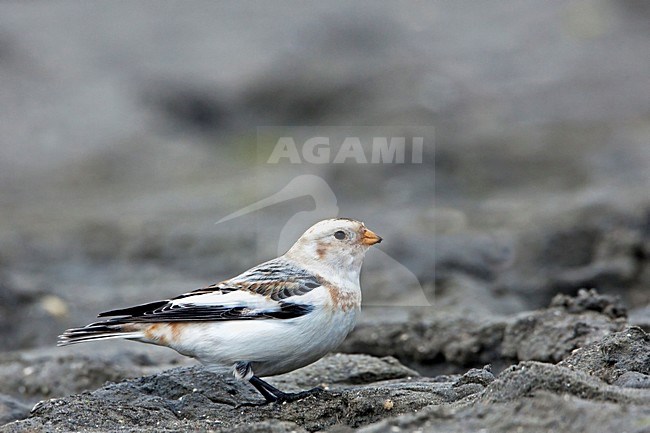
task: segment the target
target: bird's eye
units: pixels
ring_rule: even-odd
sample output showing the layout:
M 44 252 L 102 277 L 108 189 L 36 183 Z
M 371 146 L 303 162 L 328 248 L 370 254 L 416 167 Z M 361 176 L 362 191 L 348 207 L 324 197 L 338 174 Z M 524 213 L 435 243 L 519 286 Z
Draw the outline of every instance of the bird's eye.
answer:
M 339 240 L 342 240 L 346 238 L 346 236 L 345 232 L 339 230 L 334 233 L 334 237 Z

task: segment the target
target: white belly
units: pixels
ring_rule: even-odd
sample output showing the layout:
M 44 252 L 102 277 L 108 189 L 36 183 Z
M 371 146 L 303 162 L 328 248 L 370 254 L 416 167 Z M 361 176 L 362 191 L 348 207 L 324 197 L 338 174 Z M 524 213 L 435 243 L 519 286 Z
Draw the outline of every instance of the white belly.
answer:
M 282 374 L 313 363 L 340 345 L 355 325 L 357 308 L 334 311 L 326 307 L 321 307 L 304 316 L 286 320 L 240 320 L 223 322 L 195 323 L 183 328 L 182 334 L 171 347 L 181 353 L 195 358 L 206 365 L 216 367 L 230 367 L 237 362 L 250 362 L 254 373 L 259 376 L 266 376 Z

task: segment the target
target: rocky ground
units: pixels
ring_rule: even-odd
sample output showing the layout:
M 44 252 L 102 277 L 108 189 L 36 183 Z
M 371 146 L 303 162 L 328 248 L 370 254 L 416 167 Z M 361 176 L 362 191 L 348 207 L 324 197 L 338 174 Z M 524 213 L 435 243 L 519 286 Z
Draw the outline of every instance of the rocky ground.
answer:
M 172 366 L 169 359 L 152 358 L 137 350 L 127 349 L 114 354 L 88 354 L 81 356 L 46 353 L 3 356 L 0 383 L 2 432 L 43 431 L 132 431 L 150 432 L 188 430 L 199 431 L 347 431 L 358 427 L 362 431 L 517 431 L 617 431 L 642 432 L 650 429 L 650 336 L 640 328 L 628 325 L 623 308 L 610 298 L 584 291 L 576 297 L 558 296 L 549 308 L 516 316 L 504 321 L 475 329 L 459 321 L 447 324 L 447 332 L 434 325 L 425 326 L 420 320 L 398 329 L 375 327 L 373 340 L 367 340 L 368 329 L 360 329 L 347 341 L 346 350 L 372 347 L 373 356 L 360 354 L 335 354 L 301 370 L 270 380 L 274 385 L 293 392 L 320 385 L 327 391 L 297 402 L 266 405 L 253 388 L 229 376 L 215 375 L 198 366 L 182 366 L 151 374 L 152 369 Z M 499 372 L 489 365 L 469 369 L 463 374 L 424 376 L 387 354 L 399 356 L 404 362 L 428 365 L 442 362 L 465 366 L 469 360 L 492 359 L 501 366 L 511 364 Z
M 0 432 L 61 431 L 484 431 L 650 431 L 650 144 L 650 26 L 650 9 L 644 2 L 597 0 L 549 3 L 501 0 L 440 2 L 336 1 L 300 7 L 293 2 L 178 2 L 160 6 L 144 2 L 107 2 L 101 6 L 75 2 L 0 2 L 0 380 Z M 93 321 L 98 312 L 176 295 L 234 275 L 275 255 L 313 222 L 335 215 L 362 219 L 385 240 L 368 254 L 362 274 L 363 308 L 358 326 L 336 353 L 302 370 L 268 380 L 287 391 L 325 385 L 327 393 L 289 404 L 264 406 L 249 386 L 202 370 L 192 361 L 165 349 L 122 341 L 54 348 L 58 333 Z M 332 125 L 377 125 L 369 131 L 427 138 L 421 164 L 271 164 L 267 161 L 275 135 L 298 133 L 287 125 L 314 125 L 316 133 L 346 130 Z M 215 222 L 256 202 L 273 198 L 273 202 L 220 224 Z M 261 125 L 280 125 L 272 133 Z

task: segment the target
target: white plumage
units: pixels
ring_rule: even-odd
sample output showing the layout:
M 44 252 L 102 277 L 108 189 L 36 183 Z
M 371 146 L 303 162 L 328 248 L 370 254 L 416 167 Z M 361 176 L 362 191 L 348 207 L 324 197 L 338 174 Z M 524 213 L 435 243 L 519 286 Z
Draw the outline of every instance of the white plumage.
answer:
M 250 381 L 268 401 L 286 401 L 301 398 L 316 391 L 292 394 L 281 392 L 257 377 L 285 373 L 310 364 L 337 347 L 353 328 L 361 301 L 359 275 L 365 253 L 370 246 L 382 240 L 359 221 L 341 218 L 321 221 L 308 229 L 284 255 L 257 266 L 231 279 L 169 299 L 103 313 L 99 317 L 116 316 L 84 327 L 67 330 L 60 338 L 59 345 L 114 338 L 123 338 L 170 347 L 182 354 L 193 357 L 212 369 L 232 368 L 236 376 Z

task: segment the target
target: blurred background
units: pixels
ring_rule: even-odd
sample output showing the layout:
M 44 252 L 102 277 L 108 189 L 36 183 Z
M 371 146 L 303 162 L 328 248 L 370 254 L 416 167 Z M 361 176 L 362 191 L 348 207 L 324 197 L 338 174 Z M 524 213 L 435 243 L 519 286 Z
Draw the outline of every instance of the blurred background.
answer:
M 641 0 L 502 1 L 460 1 L 449 2 L 335 1 L 141 2 L 7 1 L 0 3 L 0 350 L 52 347 L 62 329 L 87 324 L 100 311 L 171 296 L 225 279 L 276 255 L 283 228 L 299 233 L 317 220 L 336 215 L 360 219 L 386 239 L 378 251 L 370 251 L 362 277 L 366 307 L 362 321 L 374 323 L 445 314 L 483 320 L 546 306 L 554 295 L 589 288 L 621 296 L 634 322 L 650 328 L 650 5 Z M 320 126 L 399 126 L 399 132 L 426 125 L 435 129 L 420 164 L 286 164 L 270 167 L 260 156 L 259 126 Z M 271 205 L 215 225 L 223 218 L 290 186 L 292 193 Z M 324 207 L 316 200 L 331 198 Z

